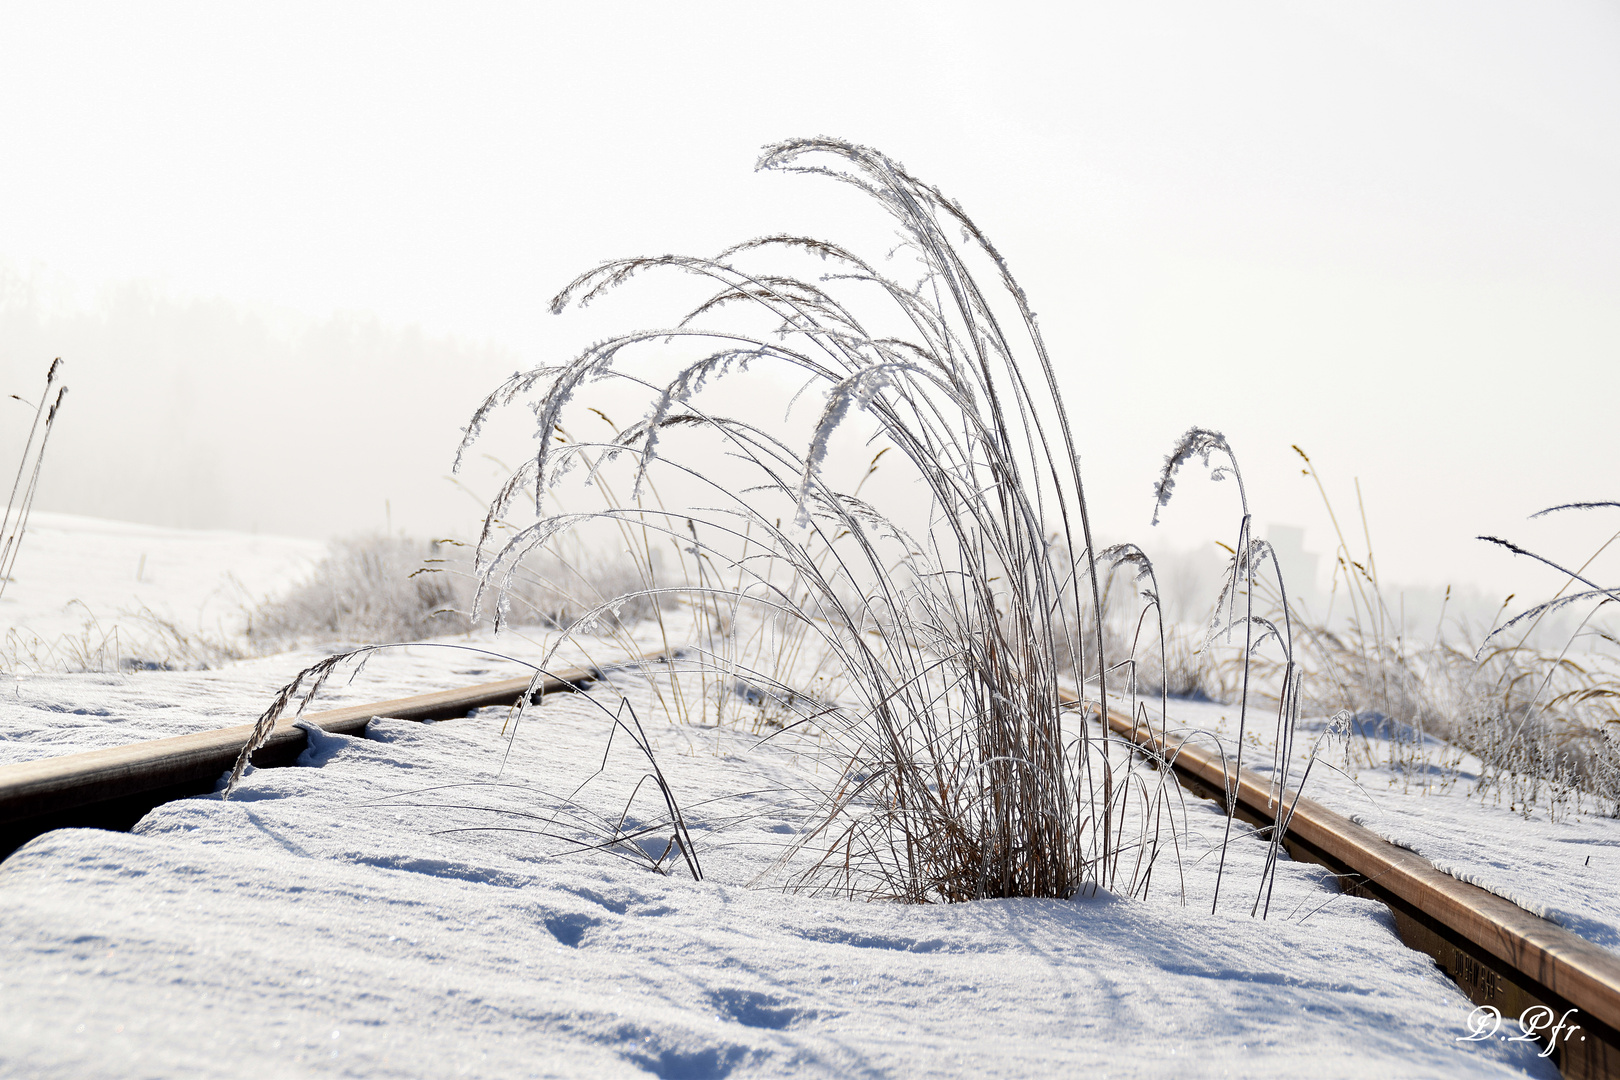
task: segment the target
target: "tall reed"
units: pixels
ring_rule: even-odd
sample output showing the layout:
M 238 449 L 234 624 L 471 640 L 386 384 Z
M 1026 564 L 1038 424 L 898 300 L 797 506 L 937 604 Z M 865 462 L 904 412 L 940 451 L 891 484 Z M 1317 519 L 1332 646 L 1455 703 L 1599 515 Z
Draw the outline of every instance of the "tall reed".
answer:
M 491 504 L 488 522 L 511 518 L 524 491 L 530 520 L 499 543 L 487 527 L 478 566 L 500 616 L 513 575 L 526 558 L 576 530 L 607 523 L 640 546 L 670 545 L 678 557 L 674 579 L 657 579 L 646 559 L 642 588 L 598 606 L 606 612 L 636 595 L 685 598 L 734 626 L 740 617 L 793 626 L 839 667 L 845 691 L 836 703 L 801 695 L 759 670 L 744 673 L 783 702 L 800 701 L 792 725 L 813 727 L 837 748 L 838 778 L 825 788 L 819 826 L 800 839 L 800 886 L 913 901 L 955 901 L 997 896 L 1066 896 L 1120 879 L 1122 789 L 1093 728 L 1064 712 L 1063 671 L 1096 672 L 1099 697 L 1108 681 L 1100 624 L 1082 625 L 1064 615 L 1103 606 L 1073 431 L 1036 318 L 998 251 L 960 206 L 877 151 L 842 141 L 813 138 L 768 146 L 758 166 L 848 183 L 889 215 L 901 242 L 887 260 L 871 261 L 840 245 L 801 235 L 775 235 L 741 243 L 712 258 L 672 256 L 615 260 L 579 276 L 552 301 L 553 311 L 591 302 L 644 273 L 678 274 L 707 287 L 691 308 L 664 326 L 608 338 L 565 363 L 517 373 L 487 398 L 468 426 L 464 452 L 498 408 L 526 401 L 535 413 L 537 448 Z M 615 410 L 638 401 L 639 417 L 598 442 L 573 439 L 598 387 L 610 387 Z M 886 505 L 859 497 L 867 473 L 844 467 L 858 444 L 887 453 L 886 469 L 904 472 Z M 631 494 L 596 511 L 561 512 L 553 497 L 570 480 L 590 486 L 610 480 Z M 756 397 L 740 415 L 714 389 L 735 384 Z M 775 387 L 793 385 L 780 421 L 763 414 Z
M 1241 470 L 1231 447 L 1222 433 L 1195 427 L 1188 430 L 1166 458 L 1155 489 L 1156 507 L 1152 523 L 1157 524 L 1160 512 L 1170 503 L 1180 469 L 1197 457 L 1215 481 L 1234 480 L 1240 511 L 1238 528 L 1222 588 L 1205 631 L 1202 647 L 1205 651 L 1219 637 L 1229 640 L 1241 634 L 1237 703 L 1239 724 L 1232 767 L 1227 774 L 1225 837 L 1221 846 L 1212 911 L 1218 904 L 1237 803 L 1236 786 L 1248 741 L 1251 710 L 1259 701 L 1253 673 L 1263 647 L 1272 643 L 1280 657 L 1275 662 L 1278 679 L 1274 687 L 1275 717 L 1269 777 L 1273 802 L 1280 806 L 1287 790 L 1301 786 L 1315 759 L 1315 746 L 1307 757 L 1306 773 L 1293 783 L 1294 750 L 1303 699 L 1304 669 L 1297 656 L 1293 623 L 1281 566 L 1270 544 L 1253 536 L 1253 518 Z M 1268 908 L 1276 863 L 1281 855 L 1284 829 L 1270 831 L 1268 855 L 1254 909 Z M 1268 584 L 1280 602 L 1275 615 L 1259 597 Z
M 32 419 L 3 515 L 0 519 L 0 597 L 11 579 L 37 491 L 46 447 L 60 409 L 65 399 L 66 386 L 58 387 L 53 400 L 51 391 L 56 382 L 63 361 L 58 357 L 49 364 L 43 393 L 34 407 Z M 29 404 L 14 393 L 12 399 Z

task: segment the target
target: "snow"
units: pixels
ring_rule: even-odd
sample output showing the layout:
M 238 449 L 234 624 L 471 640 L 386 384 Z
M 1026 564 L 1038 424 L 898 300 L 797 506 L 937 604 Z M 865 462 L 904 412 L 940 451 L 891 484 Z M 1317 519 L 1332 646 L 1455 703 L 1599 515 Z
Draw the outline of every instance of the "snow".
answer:
M 626 671 L 587 695 L 552 695 L 513 733 L 502 708 L 431 725 L 379 718 L 364 739 L 320 734 L 295 768 L 249 771 L 234 797 L 204 796 L 163 805 L 127 834 L 65 829 L 36 838 L 0 866 L 0 1075 L 57 1076 L 1025 1076 L 1077 1072 L 1113 1076 L 1556 1076 L 1530 1043 L 1460 1043 L 1471 1006 L 1427 957 L 1403 948 L 1382 906 L 1339 893 L 1320 867 L 1283 862 L 1267 921 L 1248 916 L 1266 846 L 1243 834 L 1228 851 L 1220 912 L 1208 910 L 1224 817 L 1197 799 L 1178 806 L 1182 864 L 1162 866 L 1146 901 L 1103 894 L 1066 901 L 1006 900 L 946 906 L 904 906 L 785 891 L 790 851 L 826 765 L 812 738 L 745 722 L 748 699 L 732 693 L 723 722 L 676 723 L 649 682 Z M 0 762 L 251 720 L 306 656 L 281 656 L 202 671 L 9 674 L 0 685 Z M 459 650 L 415 649 L 380 655 L 325 702 L 367 701 L 508 676 L 508 667 Z M 612 723 L 628 702 L 685 816 L 704 877 L 694 881 L 671 836 L 647 757 Z M 99 542 L 127 562 L 131 533 L 107 532 Z M 622 820 L 636 841 L 581 851 L 612 836 Z
M 18 662 L 7 666 L 53 668 L 99 650 L 112 650 L 112 668 L 121 657 L 134 657 L 159 636 L 158 623 L 167 622 L 194 637 L 223 641 L 239 636 L 248 609 L 308 571 L 324 553 L 324 544 L 310 540 L 219 531 L 184 530 L 41 511 L 30 514 L 10 580 L 0 598 L 0 629 L 5 635 L 3 654 Z
M 0 683 L 0 765 L 249 723 L 263 712 L 277 688 L 324 655 L 313 649 L 230 663 L 216 670 L 175 672 L 143 670 L 76 674 L 30 673 L 7 674 Z M 480 659 L 477 654 L 426 649 L 385 650 L 372 659 L 360 679 L 334 678 L 311 709 L 316 711 L 530 674 L 519 665 Z
M 1504 805 L 1496 794 L 1478 795 L 1473 789 L 1483 767 L 1477 758 L 1429 739 L 1426 759 L 1403 768 L 1398 761 L 1413 754 L 1391 753 L 1388 728 L 1362 727 L 1348 746 L 1323 751 L 1303 793 L 1396 844 L 1418 853 L 1452 875 L 1501 896 L 1613 952 L 1620 953 L 1620 819 L 1573 812 L 1552 821 L 1545 804 L 1527 809 Z M 1239 713 L 1235 707 L 1215 703 L 1174 700 L 1170 707 L 1173 735 L 1177 725 L 1218 735 L 1233 754 Z M 1271 776 L 1275 716 L 1263 708 L 1250 714 L 1249 730 L 1252 734 L 1243 767 Z M 1304 719 L 1295 745 L 1303 753 L 1293 772 L 1296 782 L 1305 752 L 1324 726 L 1321 718 Z

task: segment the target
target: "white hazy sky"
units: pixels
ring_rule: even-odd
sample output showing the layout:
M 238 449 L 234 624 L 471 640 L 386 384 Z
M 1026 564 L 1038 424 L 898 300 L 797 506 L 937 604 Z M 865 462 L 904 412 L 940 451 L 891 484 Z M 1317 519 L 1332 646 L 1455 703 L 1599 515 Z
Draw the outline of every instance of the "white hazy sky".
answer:
M 945 4 L 34 4 L 2 1 L 0 30 L 0 392 L 32 394 L 48 357 L 66 355 L 73 395 L 47 469 L 51 506 L 112 516 L 323 535 L 393 522 L 428 532 L 474 509 L 442 480 L 463 418 L 500 376 L 640 321 L 633 303 L 571 322 L 546 315 L 544 299 L 598 260 L 632 253 L 711 252 L 746 236 L 802 227 L 837 234 L 850 196 L 805 178 L 753 174 L 758 147 L 787 135 L 832 134 L 879 147 L 958 199 L 999 244 L 1035 305 L 1077 412 L 1087 481 L 1105 534 L 1189 546 L 1232 531 L 1222 489 L 1197 495 L 1150 533 L 1151 480 L 1177 435 L 1194 422 L 1228 434 L 1248 475 L 1258 521 L 1304 525 L 1307 548 L 1332 548 L 1325 518 L 1289 447 L 1302 444 L 1329 478 L 1342 519 L 1353 516 L 1359 476 L 1381 570 L 1397 582 L 1470 584 L 1498 594 L 1536 579 L 1472 537 L 1505 534 L 1576 559 L 1600 522 L 1526 523 L 1526 514 L 1563 500 L 1620 498 L 1615 474 L 1620 355 L 1620 8 L 1614 2 Z M 15 407 L 0 414 L 7 439 L 25 417 Z

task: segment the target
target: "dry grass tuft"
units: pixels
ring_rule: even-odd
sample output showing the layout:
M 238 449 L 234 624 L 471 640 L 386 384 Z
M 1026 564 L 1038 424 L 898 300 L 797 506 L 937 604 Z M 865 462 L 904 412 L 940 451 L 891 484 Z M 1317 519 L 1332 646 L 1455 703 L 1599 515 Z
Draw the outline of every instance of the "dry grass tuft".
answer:
M 554 298 L 553 311 L 585 305 L 652 274 L 690 298 L 660 325 L 602 340 L 567 361 L 516 373 L 484 400 L 469 422 L 456 464 L 503 410 L 519 405 L 534 418 L 534 449 L 492 500 L 469 567 L 453 553 L 375 541 L 336 552 L 310 584 L 259 615 L 257 639 L 280 642 L 314 624 L 329 636 L 415 638 L 476 622 L 540 621 L 559 629 L 540 669 L 564 646 L 641 622 L 683 659 L 664 665 L 659 700 L 682 723 L 740 723 L 796 743 L 808 759 L 805 827 L 775 871 L 787 887 L 909 902 L 1073 896 L 1101 888 L 1142 896 L 1180 855 L 1174 811 L 1184 805 L 1169 768 L 1110 735 L 1090 717 L 1102 700 L 1146 711 L 1146 699 L 1218 686 L 1237 695 L 1241 719 L 1236 764 L 1264 710 L 1277 725 L 1274 783 L 1303 783 L 1293 743 L 1304 683 L 1286 603 L 1272 620 L 1257 599 L 1284 590 L 1274 553 L 1251 535 L 1250 511 L 1233 452 L 1219 433 L 1193 428 L 1169 457 L 1157 491 L 1160 508 L 1192 461 L 1237 481 L 1241 515 L 1220 598 L 1200 643 L 1165 622 L 1154 565 L 1134 546 L 1095 549 L 1070 416 L 1032 309 L 1000 254 L 961 207 L 878 151 L 837 140 L 812 138 L 767 147 L 758 166 L 846 183 L 880 212 L 900 243 L 880 259 L 811 236 L 773 235 L 736 244 L 713 257 L 663 256 L 612 261 L 581 275 Z M 363 659 L 364 649 L 308 669 L 265 712 L 261 732 L 344 659 Z M 1282 846 L 1275 833 L 1249 909 L 1264 915 Z M 1241 655 L 1229 685 L 1202 660 L 1217 638 Z M 1268 704 L 1250 667 L 1262 661 L 1281 677 Z
M 692 304 L 660 326 L 609 338 L 566 362 L 518 373 L 489 396 L 468 424 L 464 452 L 498 410 L 522 403 L 534 412 L 537 449 L 492 502 L 478 556 L 480 611 L 492 596 L 498 622 L 509 616 L 515 577 L 529 561 L 586 530 L 613 535 L 637 564 L 640 586 L 596 606 L 599 614 L 648 597 L 707 614 L 699 660 L 718 685 L 774 706 L 781 727 L 817 735 L 834 770 L 812 828 L 795 845 L 797 887 L 919 903 L 1005 896 L 1066 897 L 1097 886 L 1142 893 L 1170 843 L 1164 821 L 1175 785 L 1152 763 L 1110 750 L 1108 738 L 1065 706 L 1067 681 L 1102 699 L 1120 680 L 1122 656 L 1111 655 L 1103 591 L 1070 421 L 1034 314 L 999 253 L 961 207 L 876 150 L 815 138 L 768 146 L 758 166 L 846 183 L 886 214 L 900 245 L 882 260 L 810 236 L 774 235 L 736 245 L 711 258 L 672 256 L 616 260 L 581 275 L 553 300 L 553 311 L 593 302 L 643 275 L 662 274 L 694 289 Z M 1262 643 L 1265 621 L 1240 607 L 1267 549 L 1249 538 L 1246 509 L 1223 628 Z M 821 676 L 837 693 L 806 691 L 801 673 L 741 645 L 743 636 L 825 658 Z M 1163 689 L 1183 660 L 1160 646 L 1154 663 Z M 564 510 L 593 488 L 601 509 Z M 609 420 L 603 402 L 635 414 L 624 426 Z M 495 525 L 523 514 L 522 526 L 501 537 Z M 1206 457 L 1225 443 L 1216 439 L 1187 450 Z

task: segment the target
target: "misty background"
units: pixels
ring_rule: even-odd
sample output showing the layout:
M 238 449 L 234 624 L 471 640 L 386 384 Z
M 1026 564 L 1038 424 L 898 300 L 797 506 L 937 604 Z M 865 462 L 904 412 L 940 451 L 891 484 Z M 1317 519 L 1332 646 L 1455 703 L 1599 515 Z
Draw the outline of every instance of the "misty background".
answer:
M 760 145 L 792 135 L 829 134 L 877 146 L 960 201 L 999 246 L 1040 314 L 1079 432 L 1086 481 L 1101 534 L 1207 564 L 1237 529 L 1231 485 L 1183 482 L 1163 524 L 1150 530 L 1152 480 L 1178 435 L 1193 423 L 1226 432 L 1244 467 L 1260 535 L 1276 526 L 1326 587 L 1335 536 L 1291 444 L 1311 453 L 1347 530 L 1361 532 L 1356 479 L 1380 573 L 1423 604 L 1449 583 L 1491 608 L 1508 593 L 1550 593 L 1555 575 L 1473 539 L 1488 532 L 1579 561 L 1607 536 L 1607 518 L 1525 519 L 1555 502 L 1614 498 L 1614 417 L 1620 362 L 1620 8 L 1598 3 L 824 4 L 812 10 L 754 5 L 412 5 L 4 4 L 0 30 L 0 394 L 35 399 L 51 357 L 65 357 L 69 397 L 45 465 L 39 508 L 143 522 L 326 538 L 376 528 L 467 535 L 502 469 L 475 458 L 460 487 L 445 479 L 463 425 L 483 395 L 514 369 L 560 360 L 608 333 L 663 321 L 655 287 L 556 319 L 545 303 L 570 278 L 604 259 L 632 254 L 711 253 L 750 235 L 800 230 L 882 249 L 887 237 L 839 185 L 751 172 Z M 14 461 L 31 413 L 0 399 L 0 461 Z M 522 454 L 517 434 L 491 450 Z

